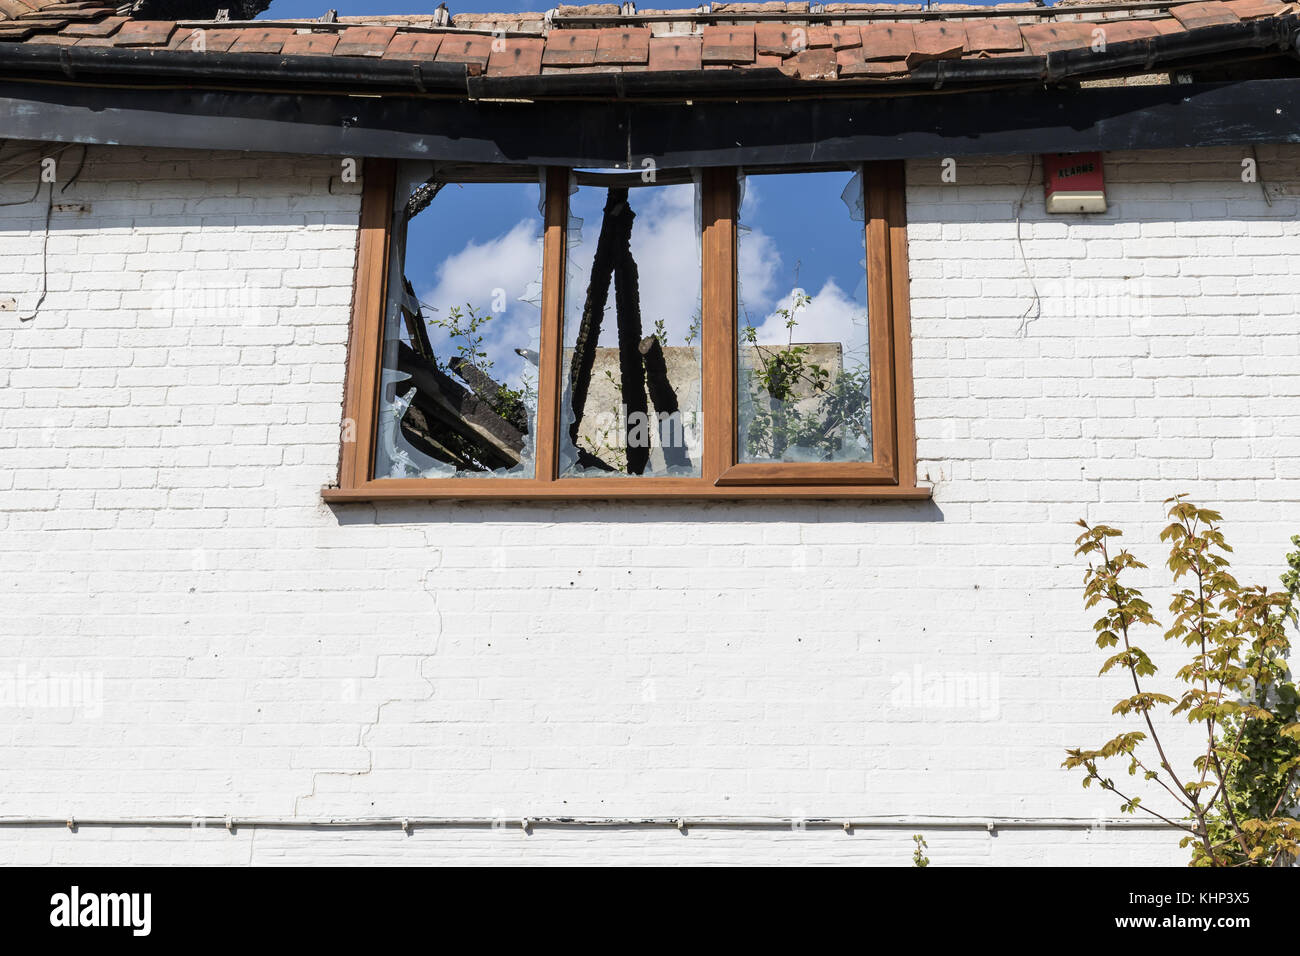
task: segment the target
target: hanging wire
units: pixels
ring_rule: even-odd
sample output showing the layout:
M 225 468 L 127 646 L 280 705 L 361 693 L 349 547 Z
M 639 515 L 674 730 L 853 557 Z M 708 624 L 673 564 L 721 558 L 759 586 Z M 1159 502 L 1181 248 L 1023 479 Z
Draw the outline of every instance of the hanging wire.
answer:
M 1021 336 L 1026 334 L 1028 324 L 1041 317 L 1041 299 L 1036 282 L 1025 253 L 1021 227 L 1023 209 L 1032 184 L 1037 164 L 1037 156 L 1031 153 L 1028 177 L 1020 198 L 1016 205 L 1015 226 L 1018 251 L 1033 294 L 1033 301 L 1020 318 L 1020 325 L 1016 333 Z
M 19 316 L 20 321 L 29 321 L 35 318 L 39 312 L 48 292 L 48 245 L 51 219 L 53 208 L 53 199 L 54 183 L 50 181 L 47 196 L 47 203 L 42 240 L 42 250 L 41 254 L 42 262 L 40 293 L 32 310 L 29 314 Z M 40 184 L 38 178 L 37 193 L 38 195 Z
M 42 238 L 41 261 L 42 259 L 40 292 L 32 311 L 28 314 L 19 316 L 19 320 L 25 322 L 34 319 L 38 314 L 48 294 L 48 245 L 53 208 L 54 182 L 50 180 L 48 184 L 47 201 Z M 78 179 L 84 168 L 89 147 L 83 145 L 77 168 L 60 190 L 60 195 Z M 7 206 L 18 205 L 32 202 L 37 199 L 42 184 L 38 175 L 34 194 L 28 199 L 20 202 L 12 202 L 0 204 Z M 54 156 L 62 155 L 71 145 L 67 145 L 56 152 Z M 5 144 L 0 141 L 0 150 Z

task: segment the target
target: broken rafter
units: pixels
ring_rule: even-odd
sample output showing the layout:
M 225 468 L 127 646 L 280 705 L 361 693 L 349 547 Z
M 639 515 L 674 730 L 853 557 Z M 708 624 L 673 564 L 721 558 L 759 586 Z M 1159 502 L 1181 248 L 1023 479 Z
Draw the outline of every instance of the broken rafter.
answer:
M 426 209 L 446 184 L 431 178 L 414 189 L 405 206 L 405 218 L 407 222 Z
M 658 337 L 653 335 L 641 340 L 638 350 L 644 362 L 649 395 L 658 416 L 660 439 L 666 467 L 687 466 L 691 464 L 685 446 L 684 428 L 681 422 L 678 397 L 669 380 L 665 356 Z
M 407 409 L 400 422 L 403 437 L 417 450 L 437 460 L 455 466 L 457 470 L 472 471 L 484 471 L 484 467 L 468 455 L 449 447 L 444 442 L 448 435 L 445 429 L 435 437 L 436 427 L 432 425 L 422 409 L 413 403 Z M 452 433 L 451 438 L 460 438 Z M 477 447 L 472 450 L 477 453 Z
M 131 16 L 141 20 L 213 21 L 223 9 L 228 11 L 230 21 L 251 21 L 271 5 L 271 0 L 140 0 L 131 8 Z
M 491 467 L 513 467 L 519 463 L 525 440 L 520 430 L 502 418 L 485 402 L 463 387 L 404 343 L 398 343 L 398 370 L 409 375 L 417 393 L 413 401 L 427 416 L 447 427 L 482 450 L 484 463 Z
M 642 339 L 642 322 L 640 306 L 638 270 L 630 248 L 631 228 L 635 215 L 629 204 L 627 208 L 627 230 L 621 233 L 615 270 L 615 291 L 622 405 L 626 438 L 627 469 L 630 474 L 641 475 L 649 462 L 650 440 L 645 368 L 639 347 Z
M 453 372 L 468 384 L 478 397 L 490 403 L 500 397 L 506 391 L 506 387 L 497 382 L 476 366 L 460 356 L 455 356 L 449 360 L 448 365 Z M 525 435 L 528 431 L 527 412 L 521 404 L 508 415 L 501 416 Z
M 630 236 L 631 221 L 627 187 L 613 187 L 608 190 L 600 229 L 593 258 L 587 293 L 570 367 L 570 403 L 574 418 L 569 427 L 570 441 L 576 446 L 595 361 L 597 345 L 616 261 L 616 254 Z

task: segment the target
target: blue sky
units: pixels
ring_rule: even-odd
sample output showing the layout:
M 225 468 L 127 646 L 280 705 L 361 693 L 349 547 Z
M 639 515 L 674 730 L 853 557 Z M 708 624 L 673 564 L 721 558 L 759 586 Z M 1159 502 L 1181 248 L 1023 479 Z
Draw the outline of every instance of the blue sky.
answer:
M 740 275 L 745 320 L 759 328 L 762 342 L 784 342 L 788 336 L 778 310 L 788 307 L 796 286 L 814 298 L 802 318 L 796 341 L 839 341 L 852 346 L 865 309 L 863 223 L 852 216 L 841 195 L 854 176 L 850 171 L 748 176 L 741 216 Z M 541 262 L 539 188 L 532 184 L 451 184 L 409 226 L 406 270 L 431 322 L 469 304 L 497 316 L 487 325 L 485 344 L 498 373 L 509 380 L 525 370 L 513 352 L 516 347 L 536 348 L 538 312 L 533 302 Z M 671 345 L 683 344 L 699 307 L 700 266 L 693 184 L 634 187 L 630 196 L 636 214 L 632 242 L 640 274 L 643 323 L 647 335 L 662 320 Z M 583 186 L 572 197 L 566 343 L 573 339 L 588 280 L 588 271 L 605 199 L 605 189 Z M 444 333 L 430 329 L 439 355 L 450 352 Z M 609 322 L 600 344 L 614 345 L 614 326 Z
M 412 221 L 408 233 L 406 272 L 422 304 L 435 352 L 444 363 L 455 353 L 455 346 L 436 322 L 448 318 L 449 308 L 471 305 L 481 313 L 495 316 L 479 331 L 495 377 L 517 388 L 529 366 L 513 351 L 517 348 L 537 350 L 540 327 L 538 306 L 522 299 L 532 299 L 540 272 L 542 223 L 538 208 L 541 187 L 535 184 L 450 184 Z

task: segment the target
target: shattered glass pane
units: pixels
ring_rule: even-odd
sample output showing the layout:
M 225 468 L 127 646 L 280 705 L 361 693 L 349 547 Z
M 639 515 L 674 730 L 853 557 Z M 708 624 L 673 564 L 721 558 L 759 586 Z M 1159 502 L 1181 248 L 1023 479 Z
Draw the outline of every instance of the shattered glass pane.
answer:
M 741 462 L 870 462 L 872 458 L 863 189 L 860 171 L 751 174 L 742 177 L 738 238 L 739 300 L 738 319 L 738 453 Z
M 560 466 L 561 476 L 698 476 L 702 451 L 701 378 L 701 269 L 696 184 L 687 177 L 647 184 L 639 174 L 603 178 L 596 174 L 577 174 L 571 199 L 565 297 L 562 383 Z
M 543 220 L 537 182 L 447 182 L 410 171 L 398 185 L 384 344 L 375 477 L 533 477 L 536 426 Z

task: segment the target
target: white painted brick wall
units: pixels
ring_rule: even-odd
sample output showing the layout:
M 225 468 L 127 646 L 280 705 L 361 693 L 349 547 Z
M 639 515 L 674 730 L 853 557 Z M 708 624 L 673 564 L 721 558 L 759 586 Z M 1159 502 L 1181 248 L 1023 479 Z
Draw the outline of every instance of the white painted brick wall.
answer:
M 1243 576 L 1275 582 L 1289 535 L 1300 532 L 1300 236 L 1295 201 L 1241 182 L 1238 150 L 1108 155 L 1110 213 L 1048 219 L 1026 160 L 960 161 L 957 185 L 939 183 L 937 162 L 908 165 L 920 468 L 937 486 L 933 504 L 424 504 L 324 507 L 318 489 L 333 479 L 359 197 L 330 160 L 99 147 L 59 202 L 90 203 L 90 212 L 52 215 L 47 296 L 35 320 L 0 314 L 0 673 L 102 675 L 102 706 L 92 713 L 33 706 L 0 708 L 0 816 L 258 816 L 1114 816 L 1116 805 L 1059 768 L 1065 746 L 1096 744 L 1119 729 L 1108 711 L 1123 686 L 1098 680 L 1072 547 L 1075 518 L 1123 524 L 1155 567 L 1162 499 L 1179 491 L 1223 507 Z M 265 830 L 114 830 L 0 827 L 0 862 L 590 861 L 908 863 L 911 831 L 556 830 L 468 829 L 330 833 Z M 921 827 L 935 863 L 1179 862 L 1175 837 L 1137 831 L 947 832 Z M 0 207 L 0 293 L 30 312 L 40 287 L 44 202 Z M 910 682 L 954 674 L 986 681 L 977 707 L 900 707 Z M 1300 149 L 1259 149 L 1262 179 L 1300 193 Z M 31 195 L 26 173 L 0 184 L 0 203 Z M 78 146 L 61 157 L 64 176 L 77 166 Z

